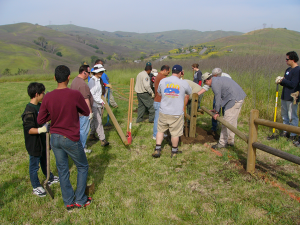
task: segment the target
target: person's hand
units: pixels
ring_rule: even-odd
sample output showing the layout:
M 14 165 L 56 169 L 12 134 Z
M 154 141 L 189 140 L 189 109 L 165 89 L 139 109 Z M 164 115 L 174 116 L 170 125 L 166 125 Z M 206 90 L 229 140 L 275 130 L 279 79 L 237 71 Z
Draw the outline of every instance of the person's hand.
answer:
M 90 113 L 89 116 L 89 118 L 87 119 L 92 120 L 93 118 L 93 113 Z
M 219 117 L 219 114 L 217 113 L 213 116 L 214 120 L 218 119 L 216 118 Z
M 152 92 L 152 98 L 156 97 L 155 96 L 154 92 L 153 94 Z
M 216 110 L 214 109 L 212 110 L 209 111 L 215 113 L 216 113 Z
M 39 128 L 38 127 L 38 132 L 39 134 L 49 132 L 50 125 L 49 124 L 45 124 L 43 127 Z
M 110 84 L 106 84 L 106 87 L 111 88 L 112 88 L 112 85 Z
M 281 83 L 281 81 L 282 81 L 284 77 L 278 76 L 275 80 L 276 85 L 277 84 Z

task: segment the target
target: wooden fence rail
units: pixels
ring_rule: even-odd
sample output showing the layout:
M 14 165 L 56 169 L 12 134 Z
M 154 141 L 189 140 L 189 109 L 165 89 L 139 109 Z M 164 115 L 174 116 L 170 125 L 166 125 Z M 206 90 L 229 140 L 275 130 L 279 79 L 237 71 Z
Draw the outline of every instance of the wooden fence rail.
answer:
M 221 117 L 217 117 L 217 120 L 233 132 L 248 144 L 247 159 L 247 172 L 252 173 L 255 171 L 256 153 L 256 149 L 259 149 L 268 153 L 289 161 L 300 165 L 300 157 L 296 156 L 280 150 L 262 144 L 257 142 L 258 130 L 258 125 L 261 125 L 289 132 L 300 134 L 300 128 L 290 125 L 274 122 L 267 120 L 258 118 L 259 114 L 259 110 L 252 109 L 250 113 L 249 132 L 248 136 L 230 124 Z M 199 114 L 195 109 L 198 105 L 196 98 L 198 98 L 198 94 L 193 94 L 193 99 L 191 103 L 192 105 L 191 115 L 185 114 L 186 119 L 190 120 L 191 124 L 193 120 L 193 129 L 190 128 L 190 134 L 195 131 L 197 115 Z M 202 110 L 211 116 L 215 115 L 205 107 L 201 106 Z

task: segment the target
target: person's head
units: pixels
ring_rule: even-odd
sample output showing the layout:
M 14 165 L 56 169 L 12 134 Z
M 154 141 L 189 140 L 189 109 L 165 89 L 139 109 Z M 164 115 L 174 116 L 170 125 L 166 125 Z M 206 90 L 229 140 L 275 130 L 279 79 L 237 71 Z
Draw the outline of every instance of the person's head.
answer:
M 146 65 L 146 66 L 150 65 L 148 66 L 152 66 L 151 62 L 147 62 Z
M 39 101 L 43 101 L 42 100 L 44 96 L 45 90 L 45 86 L 41 83 L 33 82 L 29 84 L 27 90 L 28 94 L 31 100 L 32 99 L 36 97 L 39 98 Z
M 167 65 L 163 65 L 161 68 L 161 73 L 166 76 L 169 75 L 170 71 L 170 67 Z
M 88 78 L 90 71 L 89 65 L 81 65 L 79 69 L 79 76 L 84 79 L 84 80 Z
M 200 65 L 195 63 L 193 64 L 192 65 L 192 69 L 197 71 L 199 66 Z
M 291 51 L 287 53 L 286 54 L 286 61 L 288 65 L 292 65 L 290 64 L 295 63 L 299 61 L 299 58 L 296 52 L 295 51 Z
M 101 59 L 97 59 L 94 64 L 94 65 L 101 64 L 103 67 L 104 65 L 104 61 Z
M 55 72 L 55 79 L 57 82 L 58 83 L 62 83 L 68 81 L 70 74 L 70 70 L 67 66 L 63 65 L 60 65 L 56 67 Z
M 94 66 L 93 71 L 92 73 L 94 73 L 92 74 L 98 78 L 100 78 L 104 72 L 105 70 L 105 68 L 100 64 L 98 64 Z
M 211 86 L 212 79 L 213 75 L 207 72 L 202 75 L 202 80 L 205 85 Z
M 219 68 L 214 68 L 212 71 L 212 76 L 219 77 L 221 76 L 222 72 L 223 71 Z
M 147 74 L 150 74 L 152 70 L 152 65 L 146 65 L 145 68 L 145 72 L 146 70 Z
M 182 66 L 178 65 L 174 65 L 172 69 L 172 75 L 175 75 L 179 78 L 183 76 L 184 74 L 184 72 Z

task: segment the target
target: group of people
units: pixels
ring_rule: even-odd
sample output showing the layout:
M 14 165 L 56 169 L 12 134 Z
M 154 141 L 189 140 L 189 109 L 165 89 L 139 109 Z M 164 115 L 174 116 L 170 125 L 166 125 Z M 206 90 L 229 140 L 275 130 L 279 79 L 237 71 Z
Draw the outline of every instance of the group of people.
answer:
M 93 198 L 86 196 L 85 191 L 89 165 L 85 154 L 92 151 L 86 148 L 86 143 L 89 131 L 91 140 L 98 139 L 95 134 L 97 133 L 103 147 L 109 145 L 105 137 L 102 121 L 104 106 L 103 96 L 107 96 L 112 87 L 106 74 L 101 60 L 97 60 L 91 71 L 89 65 L 80 66 L 78 76 L 74 78 L 69 89 L 68 84 L 70 80 L 70 69 L 63 65 L 57 66 L 55 70 L 56 89 L 46 94 L 44 85 L 36 82 L 29 84 L 27 90 L 30 100 L 22 115 L 25 145 L 29 155 L 29 169 L 30 179 L 33 189 L 33 194 L 42 197 L 46 196 L 46 192 L 40 183 L 37 173 L 40 165 L 43 173 L 46 177 L 46 138 L 45 133 L 49 132 L 49 125 L 51 136 L 50 144 L 56 159 L 56 164 L 59 177 L 55 176 L 50 172 L 49 185 L 60 182 L 63 200 L 66 207 L 69 211 L 75 208 L 82 208 L 91 204 Z M 171 158 L 182 152 L 178 150 L 179 137 L 183 135 L 184 121 L 184 108 L 189 106 L 192 94 L 196 92 L 199 96 L 199 106 L 203 94 L 211 88 L 214 94 L 213 107 L 212 132 L 216 132 L 217 126 L 217 118 L 222 113 L 226 121 L 237 128 L 237 120 L 246 95 L 242 88 L 227 74 L 222 72 L 221 68 L 214 68 L 211 73 L 201 73 L 198 64 L 193 64 L 194 77 L 193 81 L 184 79 L 184 71 L 181 65 L 174 65 L 171 70 L 168 65 L 163 65 L 159 73 L 153 69 L 150 62 L 146 64 L 144 71 L 137 75 L 135 87 L 138 100 L 138 113 L 136 123 L 142 122 L 145 112 L 149 111 L 149 122 L 153 124 L 153 137 L 156 141 L 153 157 L 158 159 L 161 155 L 161 145 L 168 129 L 171 136 Z M 297 63 L 299 59 L 297 53 L 293 51 L 286 54 L 286 62 L 289 67 L 283 77 L 277 77 L 275 82 L 283 87 L 281 98 L 281 113 L 284 124 L 298 126 L 299 119 L 297 113 L 300 88 L 300 69 Z M 219 142 L 211 147 L 216 149 L 234 145 L 234 133 L 222 124 Z M 69 173 L 68 156 L 72 159 L 77 168 L 77 188 L 75 193 L 69 179 Z M 296 134 L 283 131 L 281 135 L 293 141 L 296 146 L 300 147 L 300 138 L 296 139 Z M 109 100 L 113 107 L 118 107 L 111 92 Z M 151 89 L 151 80 L 154 84 Z M 89 78 L 89 83 L 84 81 Z
M 91 152 L 86 146 L 89 130 L 91 140 L 97 139 L 95 133 L 97 133 L 102 146 L 108 146 L 109 142 L 106 141 L 102 121 L 104 106 L 103 96 L 110 91 L 105 89 L 113 87 L 108 82 L 108 76 L 104 82 L 101 78 L 105 70 L 100 60 L 97 60 L 91 72 L 89 65 L 84 65 L 80 66 L 78 76 L 75 77 L 69 89 L 70 70 L 67 66 L 61 65 L 56 67 L 55 72 L 55 79 L 57 82 L 57 88 L 49 93 L 45 94 L 45 85 L 36 82 L 29 84 L 27 92 L 30 98 L 30 103 L 28 103 L 22 115 L 23 126 L 25 141 L 25 145 L 29 155 L 29 172 L 34 194 L 40 197 L 46 196 L 46 192 L 40 183 L 37 172 L 40 164 L 45 177 L 47 173 L 46 166 L 46 138 L 45 134 L 50 130 L 51 136 L 50 144 L 54 154 L 59 177 L 55 176 L 50 172 L 49 185 L 60 182 L 63 200 L 68 212 L 75 208 L 82 208 L 87 206 L 93 201 L 91 197 L 86 196 L 85 192 L 88 172 L 88 163 L 86 154 Z M 69 173 L 68 156 L 72 159 L 77 168 L 77 188 L 75 193 L 69 179 Z M 110 100 L 114 107 L 118 107 L 113 97 L 111 91 Z M 90 77 L 88 84 L 84 81 Z M 47 123 L 51 121 L 50 125 Z
M 168 65 L 163 65 L 154 82 L 154 93 L 150 86 L 150 82 L 149 75 L 153 69 L 151 64 L 147 63 L 145 69 L 137 75 L 135 90 L 137 92 L 138 104 L 138 114 L 136 122 L 138 123 L 143 121 L 143 116 L 147 110 L 149 113 L 149 122 L 154 123 L 153 128 L 153 137 L 156 141 L 155 152 L 151 155 L 156 158 L 160 157 L 161 153 L 161 144 L 165 136 L 165 131 L 170 130 L 172 147 L 171 154 L 171 158 L 182 152 L 178 148 L 179 137 L 183 135 L 184 121 L 184 106 L 187 105 L 188 114 L 190 111 L 191 100 L 193 92 L 199 95 L 198 103 L 200 108 L 200 103 L 204 92 L 208 91 L 211 87 L 215 95 L 213 103 L 213 111 L 215 114 L 212 120 L 212 132 L 216 132 L 217 128 L 217 118 L 223 109 L 224 119 L 237 128 L 237 120 L 246 94 L 238 84 L 227 74 L 222 72 L 220 68 L 213 69 L 212 73 L 208 73 L 202 74 L 197 63 L 192 65 L 194 73 L 193 81 L 184 79 L 184 71 L 181 65 L 174 65 L 172 69 L 172 74 L 169 78 L 170 68 Z M 224 126 L 222 126 L 219 142 L 211 147 L 216 149 L 234 145 L 234 133 Z

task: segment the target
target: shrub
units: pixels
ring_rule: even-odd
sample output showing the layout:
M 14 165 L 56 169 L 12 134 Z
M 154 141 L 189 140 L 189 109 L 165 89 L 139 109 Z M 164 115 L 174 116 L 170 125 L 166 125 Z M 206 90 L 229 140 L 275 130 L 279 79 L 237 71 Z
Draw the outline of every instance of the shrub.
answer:
M 63 56 L 61 52 L 57 52 L 56 55 L 62 57 Z
M 11 75 L 11 73 L 10 69 L 6 68 L 2 73 L 2 75 Z

